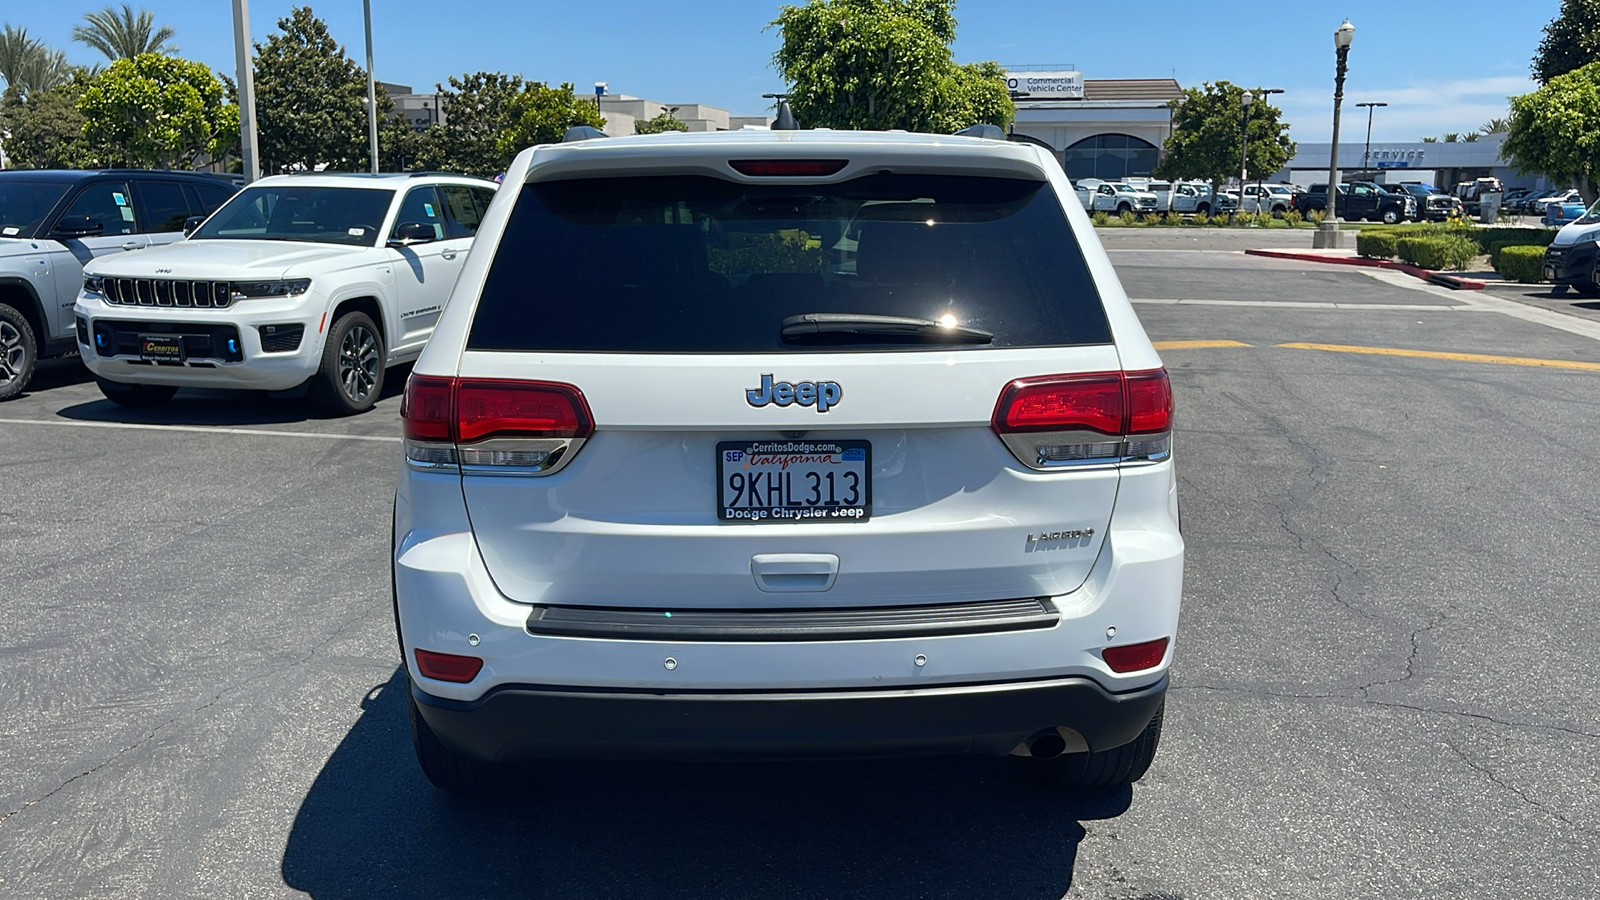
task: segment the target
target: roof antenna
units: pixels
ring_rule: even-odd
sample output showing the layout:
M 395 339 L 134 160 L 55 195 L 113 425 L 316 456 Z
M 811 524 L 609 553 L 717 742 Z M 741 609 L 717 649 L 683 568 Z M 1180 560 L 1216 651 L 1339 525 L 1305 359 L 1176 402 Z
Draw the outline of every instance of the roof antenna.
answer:
M 763 99 L 777 99 L 778 107 L 773 125 L 771 126 L 771 130 L 799 130 L 787 101 L 788 94 L 778 93 L 763 94 Z

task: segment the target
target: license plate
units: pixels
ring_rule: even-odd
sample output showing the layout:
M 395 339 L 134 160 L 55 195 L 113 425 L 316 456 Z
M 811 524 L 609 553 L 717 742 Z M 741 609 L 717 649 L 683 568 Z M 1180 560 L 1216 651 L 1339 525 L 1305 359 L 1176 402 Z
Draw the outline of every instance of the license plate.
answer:
M 717 443 L 717 470 L 719 485 L 717 514 L 720 520 L 756 523 L 840 522 L 867 520 L 871 515 L 870 442 L 863 440 L 816 441 L 745 441 Z
M 184 355 L 181 335 L 155 335 L 143 334 L 139 336 L 140 359 L 152 361 L 170 361 L 183 362 Z

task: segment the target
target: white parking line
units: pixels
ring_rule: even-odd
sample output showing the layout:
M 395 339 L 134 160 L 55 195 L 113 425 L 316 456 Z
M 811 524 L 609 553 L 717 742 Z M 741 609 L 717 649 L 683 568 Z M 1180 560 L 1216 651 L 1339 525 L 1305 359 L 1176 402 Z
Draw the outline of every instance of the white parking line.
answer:
M 1136 304 L 1175 305 L 1194 305 L 1264 307 L 1316 310 L 1405 311 L 1410 312 L 1431 311 L 1483 312 L 1488 311 L 1499 311 L 1475 305 L 1344 303 L 1320 301 L 1259 301 L 1247 300 L 1130 298 L 1130 302 Z
M 397 436 L 377 436 L 223 427 L 171 425 L 63 420 L 40 420 L 16 418 L 0 418 L 0 424 L 31 425 L 139 430 L 192 432 L 210 434 L 233 434 L 244 435 L 394 443 L 400 442 L 401 438 Z

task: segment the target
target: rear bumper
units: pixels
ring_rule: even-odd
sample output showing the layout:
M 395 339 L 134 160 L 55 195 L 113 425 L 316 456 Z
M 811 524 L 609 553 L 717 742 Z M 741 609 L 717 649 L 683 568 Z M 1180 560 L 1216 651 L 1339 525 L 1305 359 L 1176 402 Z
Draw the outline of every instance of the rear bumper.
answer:
M 1154 685 L 1112 694 L 1088 678 L 1074 677 L 1020 683 L 871 691 L 736 693 L 589 691 L 526 685 L 503 685 L 476 701 L 449 700 L 431 695 L 412 684 L 412 696 L 423 719 L 445 744 L 473 758 L 492 761 L 544 758 L 677 758 L 682 759 L 846 757 L 958 754 L 1008 755 L 1037 733 L 1059 727 L 1078 732 L 1081 743 L 1068 736 L 1068 749 L 1104 750 L 1132 742 L 1149 723 L 1165 697 L 1169 679 L 1164 675 Z

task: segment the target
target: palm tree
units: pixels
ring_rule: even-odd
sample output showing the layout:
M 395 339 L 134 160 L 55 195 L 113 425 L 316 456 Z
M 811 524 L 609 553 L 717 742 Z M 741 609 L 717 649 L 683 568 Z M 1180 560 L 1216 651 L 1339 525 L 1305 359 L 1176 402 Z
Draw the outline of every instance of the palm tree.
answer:
M 0 32 L 0 79 L 6 82 L 7 86 L 20 84 L 22 72 L 44 48 L 42 42 L 28 37 L 26 28 L 17 28 L 8 24 Z
M 27 37 L 26 28 L 17 28 L 7 25 L 0 33 L 0 79 L 4 80 L 8 88 L 14 87 L 22 94 L 50 89 L 70 81 L 75 68 L 67 62 L 64 52 L 50 49 L 41 41 Z
M 1480 126 L 1480 131 L 1485 134 L 1493 134 L 1509 132 L 1510 124 L 1508 118 L 1500 117 L 1492 118 L 1492 119 Z
M 86 25 L 74 26 L 71 38 L 100 51 L 113 61 L 123 58 L 131 58 L 142 53 L 176 53 L 179 48 L 168 43 L 176 31 L 170 26 L 154 27 L 154 13 L 143 9 L 136 15 L 129 4 L 124 3 L 120 14 L 109 6 L 98 13 L 85 14 Z

